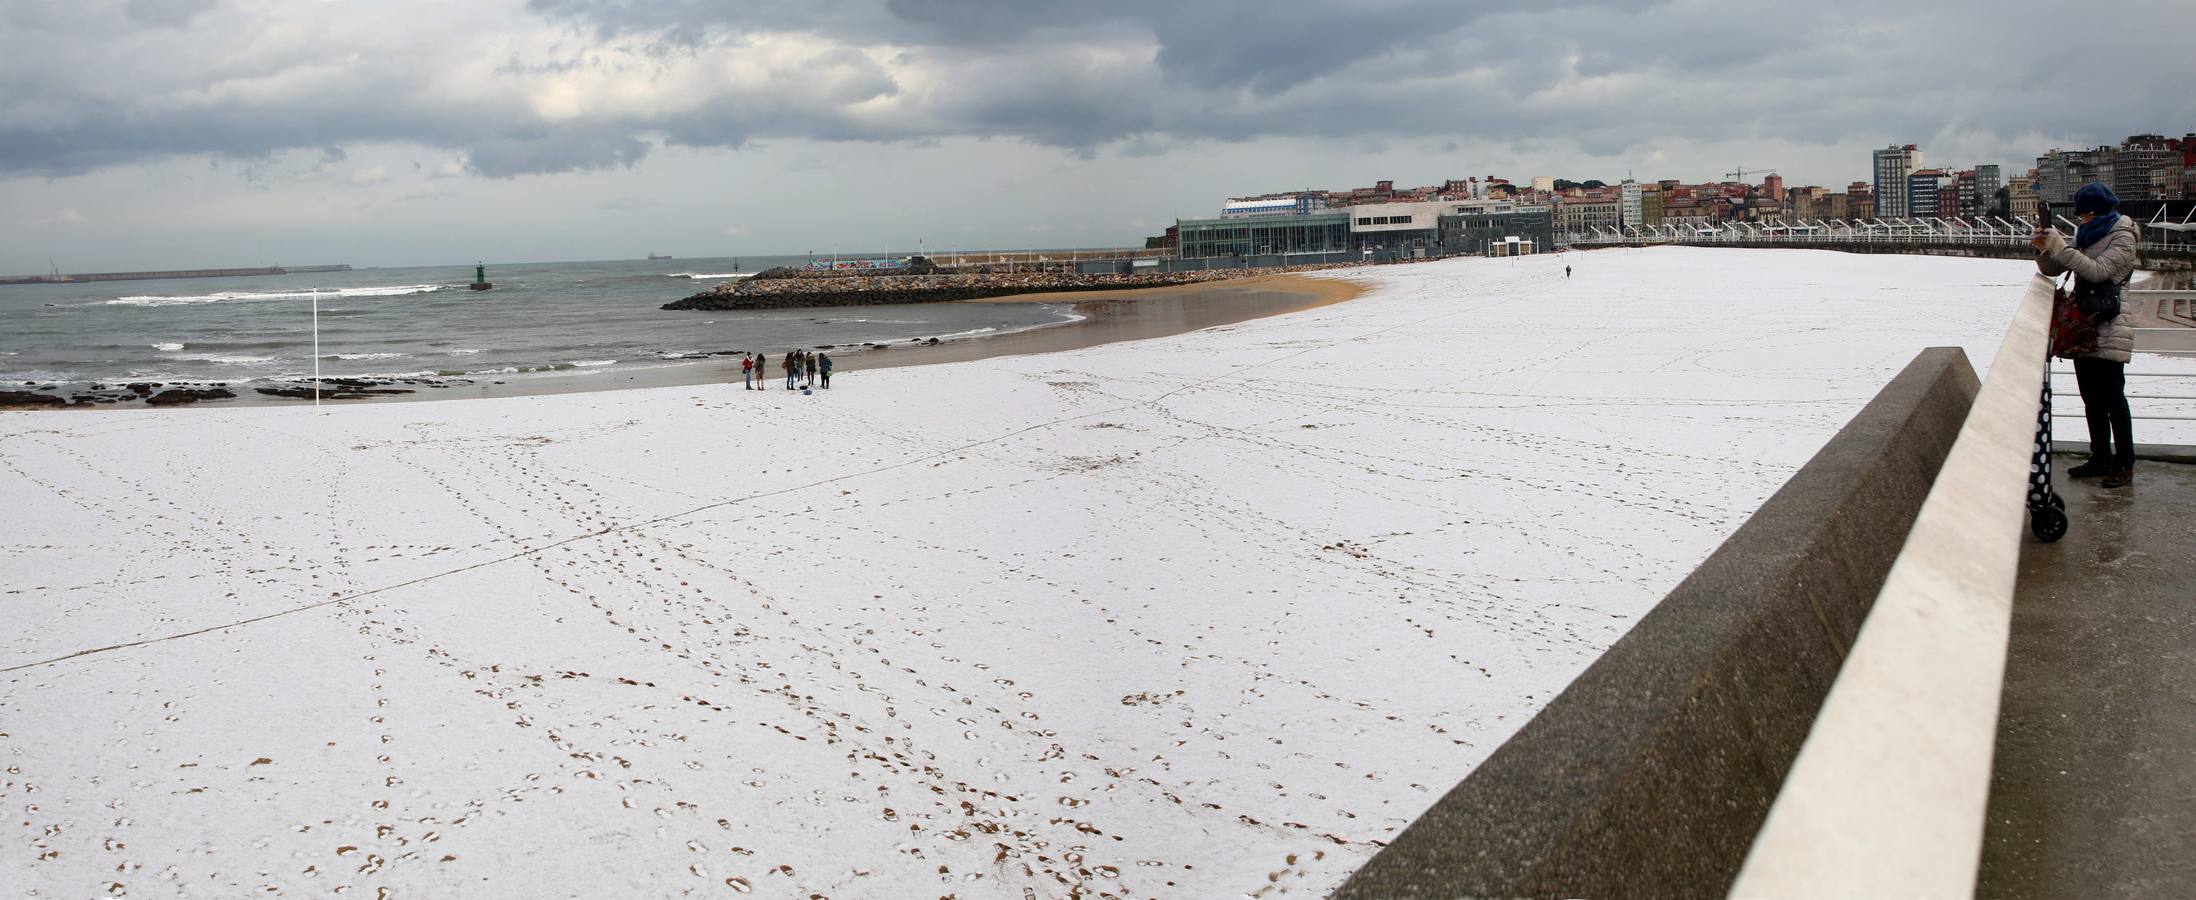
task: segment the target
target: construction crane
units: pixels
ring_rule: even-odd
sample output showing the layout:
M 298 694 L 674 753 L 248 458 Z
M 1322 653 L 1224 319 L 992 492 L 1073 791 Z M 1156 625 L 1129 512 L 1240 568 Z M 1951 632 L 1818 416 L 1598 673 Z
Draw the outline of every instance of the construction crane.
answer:
M 1726 173 L 1726 179 L 1734 183 L 1747 184 L 1752 182 L 1747 181 L 1746 176 L 1750 174 L 1757 176 L 1778 174 L 1773 168 L 1739 166 L 1735 172 Z

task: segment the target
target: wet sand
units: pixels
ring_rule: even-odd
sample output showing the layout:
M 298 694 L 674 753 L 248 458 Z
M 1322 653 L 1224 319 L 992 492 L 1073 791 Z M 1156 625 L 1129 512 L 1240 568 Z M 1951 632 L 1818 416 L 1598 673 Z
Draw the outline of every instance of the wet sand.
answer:
M 1196 284 L 1102 292 L 1042 293 L 957 302 L 1070 304 L 1080 320 L 1007 333 L 926 344 L 898 343 L 888 349 L 860 348 L 829 350 L 838 373 L 1080 349 L 1104 344 L 1168 336 L 1329 305 L 1360 295 L 1364 286 L 1351 281 L 1280 274 Z M 336 405 L 547 395 L 741 382 L 738 357 L 726 357 L 641 368 L 545 374 L 426 387 L 405 395 L 324 401 Z M 204 401 L 196 406 L 300 406 L 312 401 L 263 396 L 243 388 L 236 399 Z M 771 384 L 782 389 L 784 375 L 775 365 L 787 348 L 771 348 Z M 134 404 L 97 409 L 142 409 Z
M 1219 282 L 1106 292 L 1095 296 L 1088 292 L 1046 293 L 966 301 L 972 303 L 1070 302 L 1081 321 L 965 341 L 943 342 L 936 346 L 903 345 L 887 351 L 868 350 L 833 359 L 841 371 L 987 359 L 996 357 L 1079 349 L 1110 343 L 1161 337 L 1324 306 L 1358 296 L 1364 288 L 1357 282 L 1290 275 L 1271 275 Z

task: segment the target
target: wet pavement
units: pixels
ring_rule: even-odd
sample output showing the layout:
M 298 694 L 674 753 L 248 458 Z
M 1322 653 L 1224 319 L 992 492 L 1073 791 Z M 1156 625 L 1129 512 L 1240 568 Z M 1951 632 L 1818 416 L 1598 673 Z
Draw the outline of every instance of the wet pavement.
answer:
M 2116 490 L 2100 488 L 2094 480 L 2067 482 L 2063 471 L 2083 456 L 2062 454 L 2056 459 L 2071 524 L 2066 537 L 2053 545 L 2026 539 L 2015 605 L 1987 830 L 1977 896 L 1991 898 L 2196 897 L 2196 466 L 2140 461 L 2134 485 Z

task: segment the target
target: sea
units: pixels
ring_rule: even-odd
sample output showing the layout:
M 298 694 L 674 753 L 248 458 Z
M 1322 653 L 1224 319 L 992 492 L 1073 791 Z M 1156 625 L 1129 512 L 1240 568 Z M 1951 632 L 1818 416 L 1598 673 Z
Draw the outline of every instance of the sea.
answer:
M 806 263 L 806 256 L 488 264 L 489 291 L 471 291 L 474 266 L 355 269 L 347 272 L 162 280 L 0 285 L 0 389 L 53 384 L 74 387 L 135 382 L 277 383 L 313 376 L 313 305 L 317 291 L 320 371 L 324 377 L 511 380 L 553 374 L 562 378 L 648 367 L 695 365 L 714 355 L 918 340 L 970 338 L 1063 323 L 1077 318 L 1065 304 L 948 303 L 758 311 L 665 311 L 661 305 L 772 266 Z

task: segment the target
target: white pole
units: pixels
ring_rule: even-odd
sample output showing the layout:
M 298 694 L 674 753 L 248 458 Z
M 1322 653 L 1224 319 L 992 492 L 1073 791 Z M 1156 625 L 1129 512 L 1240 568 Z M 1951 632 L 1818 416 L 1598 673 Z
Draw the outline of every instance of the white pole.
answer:
M 314 404 L 316 409 L 320 406 L 321 398 L 321 357 L 318 318 L 317 287 L 313 287 L 312 292 L 312 312 L 314 371 Z

